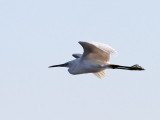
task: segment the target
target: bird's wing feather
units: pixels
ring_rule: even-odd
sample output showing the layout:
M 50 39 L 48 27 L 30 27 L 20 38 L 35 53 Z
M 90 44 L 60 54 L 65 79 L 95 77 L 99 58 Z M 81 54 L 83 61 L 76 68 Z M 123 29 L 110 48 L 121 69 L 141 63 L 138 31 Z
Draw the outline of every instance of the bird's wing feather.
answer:
M 92 73 L 98 77 L 98 78 L 102 79 L 106 77 L 106 71 L 105 70 L 98 72 L 94 73 Z
M 84 51 L 83 56 L 82 54 L 82 59 L 87 59 L 95 61 L 104 62 L 109 62 L 110 58 L 110 54 L 112 53 L 116 53 L 116 51 L 111 47 L 109 45 L 95 42 L 84 42 L 80 41 L 79 44 L 83 47 Z
M 72 56 L 76 58 L 79 58 L 83 55 L 81 54 L 72 54 Z

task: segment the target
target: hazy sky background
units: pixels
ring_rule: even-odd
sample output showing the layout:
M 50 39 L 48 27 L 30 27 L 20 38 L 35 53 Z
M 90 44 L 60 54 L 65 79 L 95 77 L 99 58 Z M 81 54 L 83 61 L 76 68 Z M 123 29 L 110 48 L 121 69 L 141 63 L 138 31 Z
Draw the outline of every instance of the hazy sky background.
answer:
M 0 90 L 0 120 L 160 120 L 160 32 L 160 0 L 80 0 L 0 0 Z M 146 71 L 141 72 L 118 70 L 107 70 L 107 77 L 103 80 L 98 79 L 97 77 L 91 74 L 87 74 L 74 76 L 69 74 L 66 68 L 61 68 L 49 69 L 48 66 L 65 62 L 74 59 L 71 55 L 73 53 L 82 53 L 83 50 L 77 41 L 86 41 L 84 40 L 106 43 L 118 51 L 119 55 L 111 57 L 111 63 L 126 65 L 131 65 L 138 64 L 144 67 Z

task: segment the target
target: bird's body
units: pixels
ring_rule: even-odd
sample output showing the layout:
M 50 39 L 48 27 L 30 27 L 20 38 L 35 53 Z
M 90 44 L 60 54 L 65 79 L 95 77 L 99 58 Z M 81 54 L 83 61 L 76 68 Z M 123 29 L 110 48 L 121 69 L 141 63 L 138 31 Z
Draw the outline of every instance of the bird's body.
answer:
M 107 64 L 108 63 L 103 63 L 96 61 L 84 60 L 80 58 L 78 58 L 74 60 L 69 62 L 69 70 L 68 68 L 69 73 L 76 75 L 77 74 L 89 73 L 93 73 L 98 72 L 105 69 Z
M 105 68 L 106 69 L 119 69 L 136 70 L 144 70 L 143 68 L 137 65 L 135 65 L 130 67 L 117 65 L 110 64 L 110 54 L 114 54 L 117 53 L 113 48 L 106 44 L 99 43 L 95 42 L 83 42 L 79 41 L 80 45 L 83 47 L 84 51 L 84 53 L 82 54 L 73 54 L 72 56 L 76 58 L 77 59 L 68 62 L 64 64 L 49 66 L 52 67 L 68 67 L 69 69 L 68 68 L 69 73 L 74 75 L 78 74 L 91 73 L 95 74 L 97 77 L 102 78 L 106 76 Z

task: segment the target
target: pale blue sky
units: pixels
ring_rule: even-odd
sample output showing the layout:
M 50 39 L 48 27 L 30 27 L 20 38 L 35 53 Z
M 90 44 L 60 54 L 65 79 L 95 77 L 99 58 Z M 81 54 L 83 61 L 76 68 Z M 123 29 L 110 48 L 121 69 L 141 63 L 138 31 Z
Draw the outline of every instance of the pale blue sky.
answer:
M 160 120 L 160 53 L 160 2 L 157 0 L 135 0 L 133 1 L 125 0 L 51 0 L 0 0 L 0 74 L 0 120 Z M 65 62 L 73 59 L 71 53 L 82 53 L 83 50 L 77 41 L 86 41 L 84 40 L 106 43 L 118 51 L 119 55 L 111 57 L 111 63 L 126 65 L 131 65 L 138 64 L 144 67 L 147 71 L 140 72 L 117 70 L 107 70 L 107 77 L 103 80 L 98 79 L 95 75 L 89 74 L 73 76 L 68 73 L 67 69 L 63 68 L 48 69 L 48 66 Z

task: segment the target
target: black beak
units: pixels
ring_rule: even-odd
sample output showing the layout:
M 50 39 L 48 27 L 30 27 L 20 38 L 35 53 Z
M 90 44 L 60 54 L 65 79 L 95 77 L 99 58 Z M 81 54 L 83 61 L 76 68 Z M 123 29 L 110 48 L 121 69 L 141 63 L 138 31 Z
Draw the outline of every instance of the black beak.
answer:
M 47 68 L 56 67 L 67 67 L 68 65 L 68 63 L 63 63 L 65 64 L 62 64 L 50 66 Z

